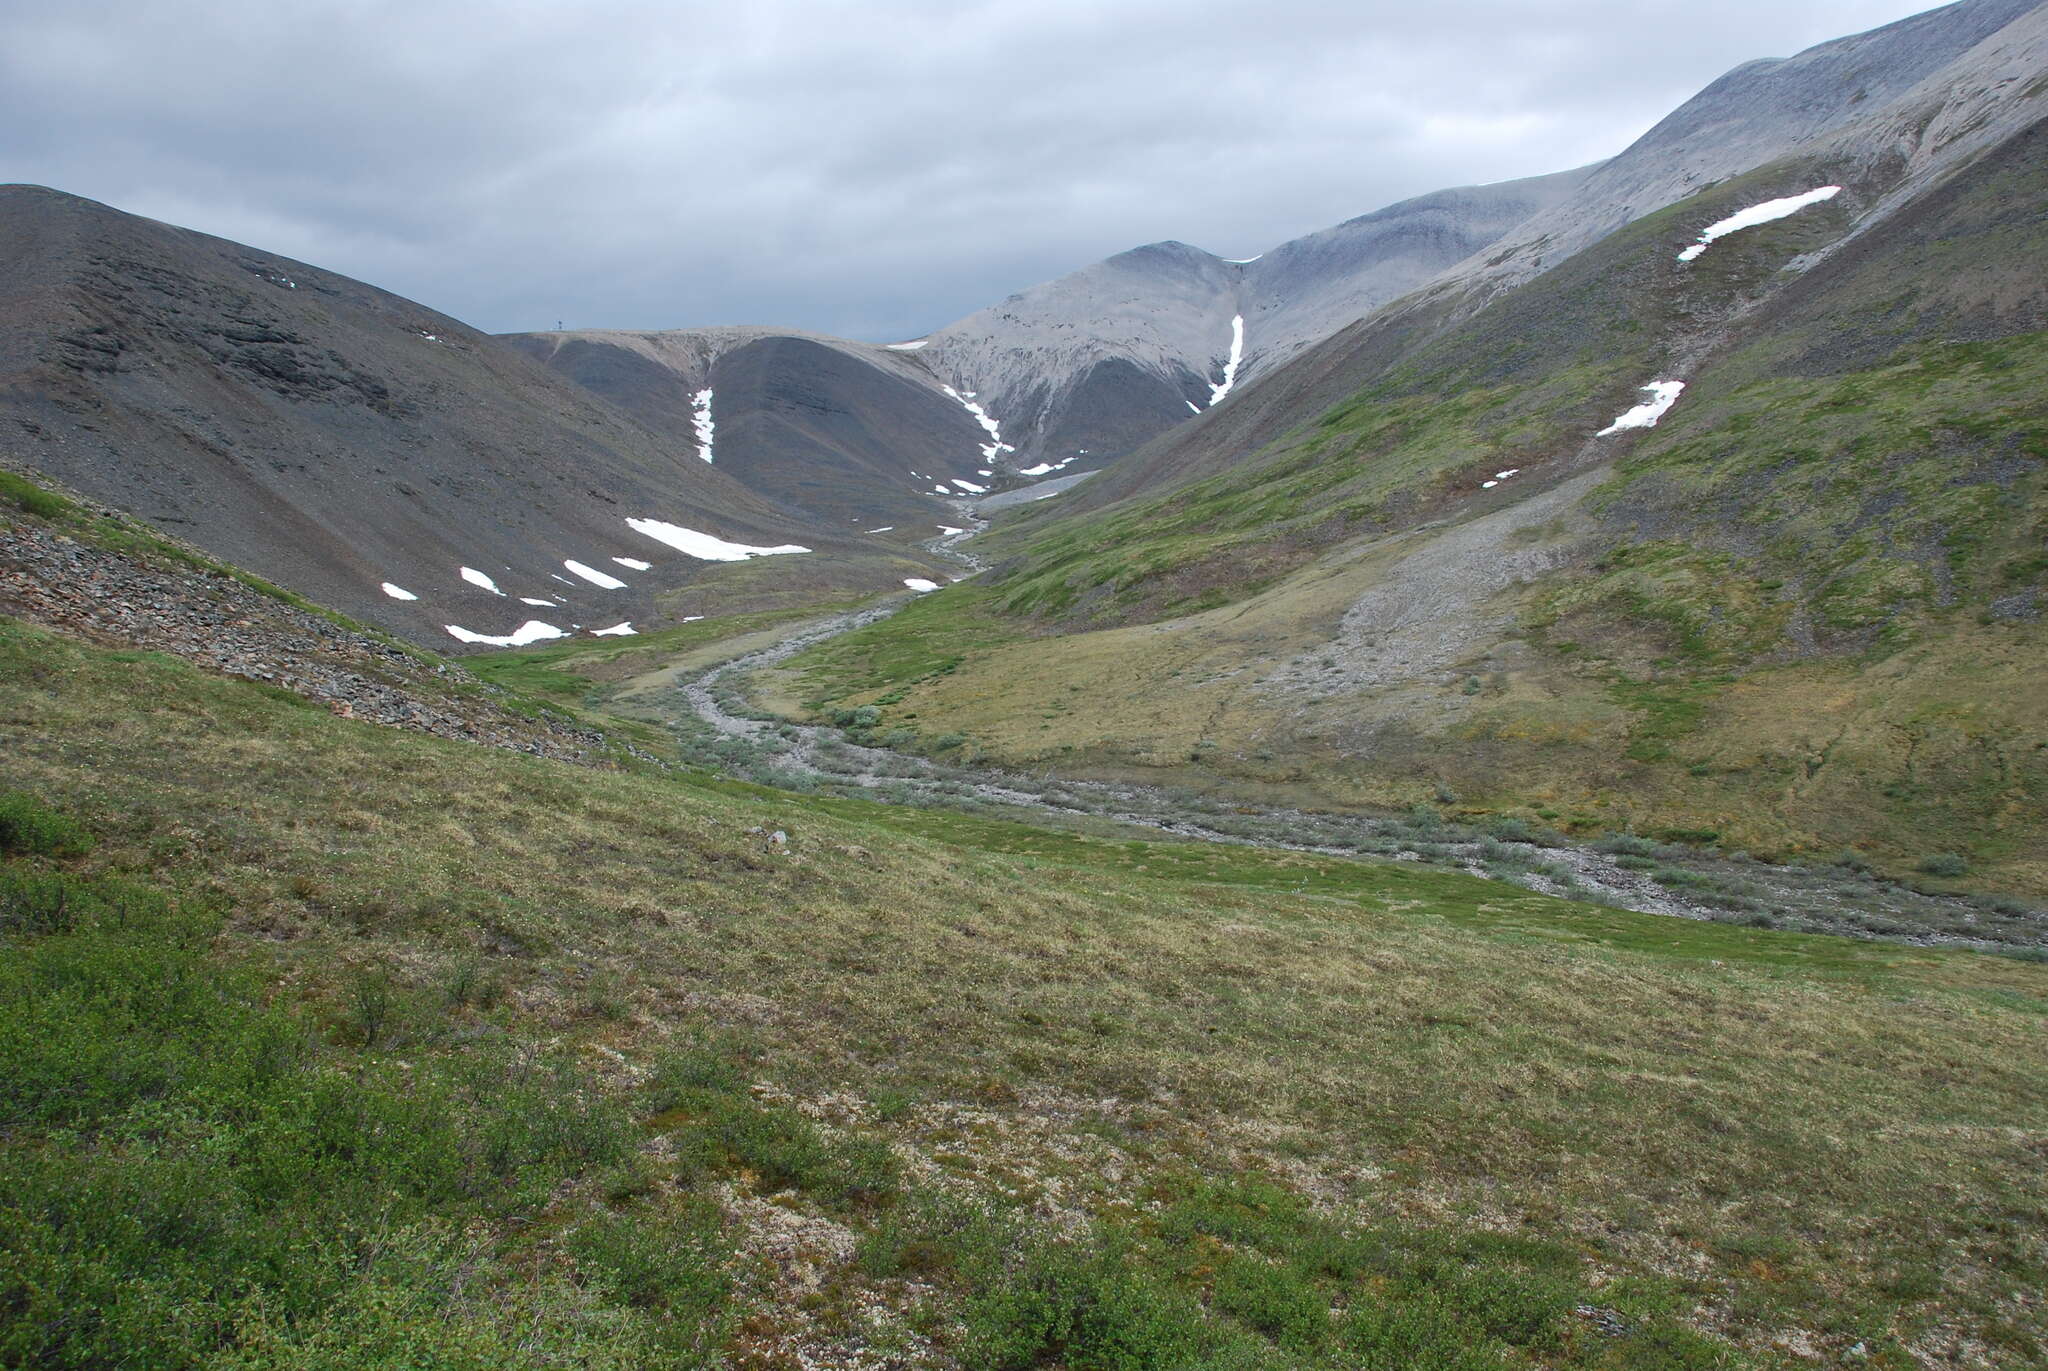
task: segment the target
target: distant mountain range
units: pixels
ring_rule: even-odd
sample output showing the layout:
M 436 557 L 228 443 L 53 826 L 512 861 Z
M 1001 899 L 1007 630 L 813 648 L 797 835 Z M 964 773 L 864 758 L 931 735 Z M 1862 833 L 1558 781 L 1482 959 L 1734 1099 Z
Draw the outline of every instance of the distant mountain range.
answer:
M 128 509 L 328 603 L 450 648 L 450 624 L 488 641 L 512 636 L 525 609 L 561 631 L 878 590 L 948 566 L 918 546 L 989 493 L 1107 469 L 1030 517 L 1083 511 L 1222 471 L 1421 344 L 1556 272 L 1630 223 L 1758 168 L 1803 156 L 1849 182 L 1860 234 L 2021 128 L 2039 110 L 2039 9 L 2015 0 L 1970 0 L 1878 30 L 1730 72 L 1610 162 L 1542 177 L 1425 195 L 1296 239 L 1247 261 L 1227 261 L 1179 242 L 1142 246 L 1012 297 L 919 339 L 878 345 L 756 327 L 486 336 L 416 304 L 314 267 L 36 187 L 0 188 L 0 457 Z M 683 547 L 809 550 L 706 560 Z M 659 524 L 711 540 L 647 536 Z
M 807 697 L 844 710 L 890 700 L 881 722 L 967 738 L 994 759 L 1345 806 L 1466 806 L 1588 832 L 1627 828 L 1770 854 L 1875 852 L 1896 867 L 1967 860 L 2029 889 L 2048 884 L 2048 421 L 2048 7 L 1977 0 L 1731 74 L 1494 244 L 1271 368 L 1062 496 L 1005 517 L 980 541 L 991 575 L 868 636 L 918 634 L 974 644 L 943 672 L 908 688 L 860 669 L 880 652 L 857 635 L 801 668 Z

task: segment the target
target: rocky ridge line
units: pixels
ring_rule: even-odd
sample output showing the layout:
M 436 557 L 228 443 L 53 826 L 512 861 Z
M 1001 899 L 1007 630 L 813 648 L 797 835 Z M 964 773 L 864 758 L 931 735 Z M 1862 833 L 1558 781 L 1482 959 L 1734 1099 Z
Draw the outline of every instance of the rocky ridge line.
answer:
M 561 760 L 591 764 L 619 747 L 604 735 L 554 718 L 534 719 L 511 712 L 487 697 L 500 692 L 459 667 L 434 662 L 271 597 L 217 570 L 158 566 L 138 556 L 93 546 L 61 533 L 26 525 L 0 526 L 0 613 L 96 642 L 165 652 L 217 673 L 274 686 L 327 706 L 335 715 Z

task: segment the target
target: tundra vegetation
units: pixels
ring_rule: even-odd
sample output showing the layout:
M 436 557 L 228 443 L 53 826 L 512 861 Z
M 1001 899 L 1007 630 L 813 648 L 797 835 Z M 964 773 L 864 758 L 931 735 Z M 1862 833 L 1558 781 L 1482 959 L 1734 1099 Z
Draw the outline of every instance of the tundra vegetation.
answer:
M 1160 840 L 774 790 L 628 754 L 588 767 L 360 723 L 267 687 L 9 622 L 0 623 L 0 705 L 10 762 L 1 813 L 0 957 L 5 1360 L 51 1366 L 681 1365 L 777 1366 L 793 1359 L 970 1366 L 1777 1366 L 1809 1355 L 2024 1365 L 2042 1355 L 2044 1077 L 2048 967 L 2025 959 L 1636 915 L 1422 865 Z

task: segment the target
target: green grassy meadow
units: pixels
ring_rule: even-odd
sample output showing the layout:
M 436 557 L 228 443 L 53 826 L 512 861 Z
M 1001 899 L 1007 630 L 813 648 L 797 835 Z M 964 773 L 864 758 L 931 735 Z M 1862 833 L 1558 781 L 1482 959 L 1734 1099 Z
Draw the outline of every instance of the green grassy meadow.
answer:
M 988 818 L 790 795 L 651 769 L 586 769 L 359 724 L 152 654 L 105 652 L 12 622 L 0 628 L 0 714 L 10 755 L 5 906 L 5 1349 L 16 1365 L 385 1365 L 401 1346 L 422 1365 L 793 1365 L 794 1351 L 969 1366 L 1792 1366 L 1806 1348 L 1898 1367 L 1981 1355 L 2017 1367 L 2041 1356 L 2043 1073 L 2048 967 L 2021 960 L 1703 925 L 1572 904 L 1470 877 L 1383 864 L 1050 832 Z

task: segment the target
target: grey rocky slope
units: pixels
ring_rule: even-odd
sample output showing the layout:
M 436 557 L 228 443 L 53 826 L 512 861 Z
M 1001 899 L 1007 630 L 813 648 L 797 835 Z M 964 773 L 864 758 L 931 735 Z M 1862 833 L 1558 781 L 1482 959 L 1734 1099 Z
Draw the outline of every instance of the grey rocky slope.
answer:
M 1828 167 L 1864 200 L 1847 233 L 1820 253 L 1839 251 L 2040 118 L 2048 95 L 2048 6 L 2033 0 L 1966 0 L 1880 29 L 1820 45 L 1788 60 L 1747 63 L 1714 83 L 1614 159 L 1588 171 L 1578 189 L 1416 290 L 1306 347 L 1289 364 L 1268 369 L 1226 406 L 1164 433 L 1060 505 L 1060 512 L 1105 506 L 1140 492 L 1153 494 L 1229 469 L 1305 419 L 1346 398 L 1414 352 L 1548 272 L 1557 271 L 1621 228 L 1745 173 L 1773 165 Z
M 1442 191 L 1394 205 L 1283 244 L 1246 262 L 1231 262 L 1180 242 L 1150 244 L 1033 288 L 934 333 L 920 355 L 942 378 L 979 390 L 1027 462 L 1121 455 L 1160 430 L 1212 407 L 1223 395 L 1378 307 L 1414 289 L 1577 189 L 1590 168 L 1529 179 Z
M 993 467 L 982 450 L 991 440 L 963 403 L 945 393 L 910 353 L 806 333 L 753 326 L 647 332 L 595 330 L 509 335 L 504 341 L 640 418 L 648 427 L 681 439 L 698 458 L 750 487 L 837 530 L 916 525 L 929 535 L 935 522 L 959 519 L 951 501 L 990 487 Z
M 299 592 L 419 640 L 459 651 L 446 626 L 503 637 L 528 620 L 594 629 L 656 614 L 661 599 L 718 568 L 630 528 L 628 518 L 654 519 L 751 546 L 805 545 L 828 555 L 839 543 L 580 387 L 457 321 L 380 290 L 321 269 L 36 186 L 0 186 L 0 460 L 134 513 Z M 566 566 L 572 560 L 624 585 L 605 588 Z
M 1821 145 L 1868 160 L 1915 156 L 1928 176 L 2013 132 L 2007 117 L 2039 67 L 2036 0 L 1967 0 L 1869 32 L 1828 42 L 1789 58 L 1749 62 L 1718 79 L 1610 162 L 1545 176 L 1423 195 L 1234 262 L 1180 242 L 1151 243 L 1026 290 L 913 341 L 886 347 L 810 338 L 819 351 L 790 349 L 785 384 L 834 417 L 870 412 L 875 422 L 837 424 L 881 441 L 887 456 L 841 438 L 821 443 L 799 425 L 765 422 L 733 450 L 755 487 L 826 509 L 838 497 L 824 464 L 846 460 L 893 475 L 890 497 L 904 500 L 923 477 L 986 479 L 965 469 L 947 423 L 926 439 L 918 413 L 971 396 L 996 427 L 967 456 L 974 469 L 1040 475 L 1098 469 L 1160 437 L 1206 427 L 1188 422 L 1389 303 L 1403 299 L 1450 323 L 1619 228 L 1718 181 Z M 659 426 L 673 426 L 724 352 L 765 342 L 757 331 L 685 330 L 634 339 L 576 334 L 574 342 L 658 354 L 675 376 L 667 381 L 622 357 L 597 361 L 558 341 L 527 344 Z M 725 411 L 746 424 L 744 401 L 733 395 Z M 911 390 L 882 385 L 883 376 L 912 383 Z
M 1527 279 L 1622 226 L 1727 177 L 1824 145 L 1833 153 L 1853 151 L 1871 159 L 1903 155 L 1909 142 L 1930 169 L 1953 162 L 1961 149 L 1948 146 L 1959 135 L 1967 147 L 1987 147 L 2015 129 L 1998 116 L 2017 108 L 2029 76 L 2041 75 L 2040 0 L 1964 0 L 1872 30 L 1818 45 L 1786 59 L 1749 61 L 1716 80 L 1614 158 L 1592 170 L 1575 193 L 1532 215 L 1492 249 L 1446 273 L 1450 281 L 1498 290 Z M 1946 112 L 1951 136 L 1928 148 L 1929 122 Z
M 1181 242 L 1148 244 L 1032 288 L 917 340 L 880 346 L 785 330 L 727 327 L 646 332 L 591 330 L 511 335 L 508 341 L 669 434 L 692 433 L 706 390 L 714 425 L 713 458 L 755 489 L 841 524 L 946 518 L 936 488 L 1097 469 L 1224 398 L 1232 388 L 1431 278 L 1576 189 L 1587 176 L 1583 169 L 1525 180 L 1436 192 L 1303 236 L 1249 261 L 1229 261 Z

